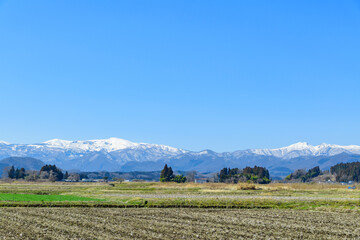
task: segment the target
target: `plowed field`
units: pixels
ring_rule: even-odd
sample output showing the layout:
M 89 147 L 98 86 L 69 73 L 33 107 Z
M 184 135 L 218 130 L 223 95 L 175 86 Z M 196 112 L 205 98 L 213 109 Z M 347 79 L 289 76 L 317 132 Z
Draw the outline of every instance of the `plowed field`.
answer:
M 296 210 L 254 209 L 184 209 L 180 208 L 156 209 L 143 208 L 139 209 L 65 208 L 0 208 L 0 233 L 1 239 L 360 239 L 360 214 L 352 212 L 346 213 Z

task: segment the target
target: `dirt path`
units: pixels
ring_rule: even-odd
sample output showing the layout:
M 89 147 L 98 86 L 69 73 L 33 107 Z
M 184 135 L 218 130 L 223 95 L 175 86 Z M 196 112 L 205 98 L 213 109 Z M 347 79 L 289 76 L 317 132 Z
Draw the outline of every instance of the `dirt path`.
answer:
M 105 196 L 122 197 L 138 197 L 146 199 L 167 199 L 171 198 L 184 199 L 192 199 L 190 198 L 197 199 L 261 199 L 284 200 L 305 200 L 303 201 L 310 200 L 336 200 L 334 201 L 343 200 L 356 201 L 360 201 L 360 198 L 351 198 L 329 197 L 319 197 L 297 196 L 270 196 L 248 195 L 217 195 L 197 194 L 199 195 L 193 194 L 108 194 Z

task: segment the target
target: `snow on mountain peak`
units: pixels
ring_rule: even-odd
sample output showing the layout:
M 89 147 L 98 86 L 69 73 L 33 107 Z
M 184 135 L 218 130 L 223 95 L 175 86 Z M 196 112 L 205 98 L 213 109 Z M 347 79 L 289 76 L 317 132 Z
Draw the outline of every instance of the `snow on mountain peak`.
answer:
M 353 145 L 347 146 L 343 146 L 332 144 L 323 143 L 314 147 L 306 142 L 299 142 L 285 147 L 273 149 L 255 149 L 250 151 L 256 154 L 261 155 L 273 156 L 287 159 L 292 158 L 303 156 L 315 156 L 326 155 L 331 156 L 346 152 L 347 153 L 360 154 L 360 146 Z
M 0 140 L 0 144 L 6 145 L 10 145 L 11 144 L 5 141 Z
M 87 140 L 72 141 L 56 139 L 50 140 L 43 143 L 45 145 L 49 147 L 59 148 L 66 149 L 74 150 L 93 151 L 105 151 L 109 152 L 123 149 L 128 148 L 135 147 L 139 145 L 138 143 L 134 143 L 123 139 L 115 138 L 109 138 L 109 139 Z
M 290 150 L 303 150 L 310 149 L 314 146 L 309 145 L 307 142 L 299 142 L 294 144 L 293 144 L 289 146 L 280 148 L 281 149 L 288 150 L 292 151 Z
M 56 146 L 65 146 L 69 145 L 72 141 L 57 139 L 54 139 L 44 142 L 44 144 Z
M 111 152 L 126 149 L 142 149 L 155 148 L 159 151 L 163 151 L 168 152 L 174 154 L 187 152 L 183 150 L 172 147 L 163 145 L 143 143 L 136 143 L 126 140 L 112 137 L 108 139 L 86 140 L 72 141 L 56 139 L 50 140 L 42 144 L 48 147 L 57 148 L 76 151 L 100 151 Z

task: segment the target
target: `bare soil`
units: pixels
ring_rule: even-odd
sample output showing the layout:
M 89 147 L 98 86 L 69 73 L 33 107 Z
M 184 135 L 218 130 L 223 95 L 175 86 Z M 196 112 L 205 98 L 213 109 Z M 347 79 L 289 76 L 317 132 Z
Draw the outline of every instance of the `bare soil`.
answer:
M 262 209 L 184 209 L 180 208 L 172 209 L 126 209 L 76 208 L 0 208 L 0 239 L 360 239 L 360 215 L 355 212 L 327 212 L 315 211 Z

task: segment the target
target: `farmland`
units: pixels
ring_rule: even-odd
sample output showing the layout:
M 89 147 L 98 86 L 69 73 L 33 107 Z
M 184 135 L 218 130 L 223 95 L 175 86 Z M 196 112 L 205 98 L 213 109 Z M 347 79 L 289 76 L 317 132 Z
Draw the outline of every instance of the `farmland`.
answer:
M 360 219 L 360 190 L 356 189 L 348 189 L 347 186 L 335 184 L 274 184 L 262 185 L 240 184 L 148 183 L 54 183 L 2 182 L 0 186 L 0 236 L 4 239 L 155 239 L 163 238 L 178 239 L 246 239 L 250 238 L 263 239 L 341 239 L 360 239 L 359 223 Z
M 335 184 L 274 184 L 262 185 L 240 184 L 197 184 L 189 183 L 185 184 L 167 183 L 84 183 L 38 183 L 14 182 L 14 183 L 0 183 L 0 206 L 26 206 L 43 204 L 47 206 L 64 206 L 68 205 L 75 206 L 89 206 L 98 205 L 118 207 L 193 207 L 202 208 L 206 207 L 229 208 L 250 208 L 303 209 L 319 210 L 323 209 L 352 210 L 357 211 L 360 206 L 360 192 L 357 188 L 349 190 L 346 186 Z
M 273 239 L 277 238 L 286 239 L 338 239 L 342 238 L 349 239 L 358 239 L 360 235 L 359 225 L 360 217 L 355 213 L 341 213 L 286 210 L 276 210 L 270 209 L 266 210 L 254 209 L 231 210 L 221 209 L 184 209 L 180 208 L 154 209 L 106 209 L 92 208 L 88 209 L 82 208 L 0 208 L 0 235 L 5 239 L 114 239 L 158 239 L 162 238 L 177 239 L 247 239 L 251 238 L 262 239 Z

